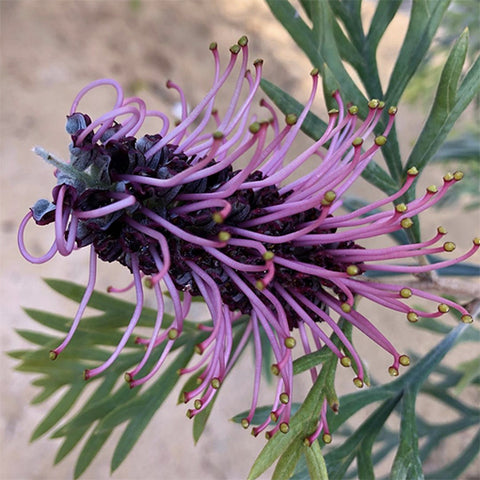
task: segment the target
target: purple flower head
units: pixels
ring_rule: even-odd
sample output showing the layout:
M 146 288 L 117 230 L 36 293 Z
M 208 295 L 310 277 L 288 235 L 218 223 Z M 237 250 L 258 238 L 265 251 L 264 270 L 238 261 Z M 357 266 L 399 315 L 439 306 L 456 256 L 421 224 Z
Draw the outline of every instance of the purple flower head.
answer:
M 99 375 L 116 360 L 136 327 L 144 302 L 143 278 L 154 289 L 159 313 L 150 338 L 136 340 L 147 347 L 140 364 L 124 376 L 133 388 L 156 375 L 182 331 L 193 297 L 202 296 L 212 316 L 212 325 L 198 324 L 209 335 L 195 348 L 201 356 L 199 361 L 179 373 L 199 372 L 199 386 L 182 394 L 185 402 L 194 401 L 187 415 L 192 418 L 209 404 L 248 340 L 253 339 L 255 358 L 252 406 L 241 424 L 247 429 L 256 410 L 262 371 L 262 335 L 269 341 L 276 362 L 271 367 L 278 380 L 270 416 L 253 429 L 254 436 L 267 428 L 272 419 L 276 424 L 266 435 L 288 431 L 293 385 L 293 350 L 299 342 L 305 354 L 328 346 L 343 366 L 355 366 L 354 384 L 361 388 L 365 376 L 359 355 L 337 323 L 341 316 L 393 356 L 389 372 L 395 376 L 409 361 L 354 305 L 361 296 L 389 310 L 403 312 L 411 323 L 422 317 L 437 317 L 452 308 L 461 312 L 463 322 L 473 321 L 467 310 L 454 302 L 406 285 L 371 281 L 366 274 L 370 271 L 421 274 L 457 263 L 471 256 L 480 246 L 478 238 L 465 254 L 433 264 L 404 264 L 403 259 L 453 251 L 453 242 L 440 243 L 446 232 L 441 226 L 431 239 L 419 243 L 372 249 L 361 242 L 411 227 L 413 217 L 434 205 L 463 174 L 446 174 L 441 188 L 429 187 L 423 196 L 408 203 L 389 207 L 411 187 L 418 172 L 413 167 L 397 193 L 347 213 L 341 213 L 342 198 L 387 140 L 397 108 L 388 109 L 389 119 L 383 135 L 370 139 L 384 109 L 383 101 L 371 100 L 366 120 L 359 122 L 356 106 L 346 107 L 338 91 L 333 94 L 339 108 L 331 111 L 325 133 L 292 161 L 286 160 L 315 97 L 318 85 L 318 71 L 311 71 L 312 91 L 300 116 L 287 115 L 283 126 L 272 106 L 264 100 L 259 103 L 272 120 L 262 122 L 252 110 L 262 74 L 262 60 L 254 61 L 254 71 L 247 70 L 248 56 L 247 38 L 243 37 L 230 50 L 230 61 L 222 72 L 216 44 L 210 46 L 214 61 L 214 84 L 201 102 L 189 112 L 184 92 L 171 81 L 166 85 L 179 93 L 182 107 L 180 123 L 171 126 L 165 114 L 149 109 L 139 97 L 125 98 L 119 83 L 105 78 L 89 84 L 76 96 L 67 119 L 67 132 L 71 135 L 70 162 L 66 164 L 39 148 L 36 152 L 55 165 L 57 181 L 51 201 L 39 200 L 22 221 L 19 231 L 19 248 L 25 258 L 35 263 L 44 263 L 58 253 L 65 256 L 80 248 L 90 246 L 90 275 L 86 291 L 65 341 L 50 353 L 54 360 L 69 343 L 79 323 L 95 285 L 97 260 L 120 262 L 132 272 L 137 306 L 117 347 L 105 363 L 84 373 L 86 379 Z M 23 229 L 31 218 L 39 225 L 55 223 L 55 241 L 43 257 L 33 257 L 24 246 Z M 118 94 L 112 110 L 93 120 L 76 109 L 89 90 L 110 84 Z M 229 105 L 223 115 L 215 108 L 216 99 L 238 62 L 239 70 Z M 174 323 L 162 328 L 164 304 L 161 282 L 173 301 Z M 156 117 L 163 123 L 159 134 L 137 136 L 147 117 Z M 321 434 L 329 441 L 325 400 L 317 429 L 306 441 L 311 442 Z M 232 342 L 232 325 L 246 316 L 248 324 L 238 344 Z M 167 342 L 158 360 L 150 372 L 143 369 L 154 348 Z M 431 311 L 419 311 L 408 298 L 423 298 L 434 305 Z M 300 167 L 312 157 L 317 161 L 310 171 L 299 176 Z M 342 347 L 330 340 L 331 331 L 337 334 Z M 234 168 L 235 161 L 242 161 L 243 168 Z M 318 370 L 311 368 L 313 382 Z

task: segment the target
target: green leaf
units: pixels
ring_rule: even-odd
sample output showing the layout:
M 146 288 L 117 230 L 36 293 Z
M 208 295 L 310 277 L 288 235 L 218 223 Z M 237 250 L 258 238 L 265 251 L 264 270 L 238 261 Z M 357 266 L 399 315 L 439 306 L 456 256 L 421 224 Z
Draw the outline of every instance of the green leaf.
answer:
M 295 438 L 299 435 L 306 435 L 302 432 L 313 431 L 315 427 L 316 421 L 314 415 L 307 416 L 304 412 L 306 411 L 305 404 L 309 396 L 302 405 L 303 411 L 299 410 L 290 424 L 290 431 L 286 434 L 278 433 L 272 438 L 269 441 L 262 450 L 251 469 L 248 478 L 249 480 L 253 480 L 257 478 L 266 470 L 281 456 L 285 453 L 291 444 L 293 438 Z M 322 382 L 317 379 L 316 383 L 309 393 L 314 392 L 318 393 L 322 386 Z M 312 406 L 307 404 L 309 410 Z M 313 403 L 311 401 L 307 403 Z
M 72 319 L 68 317 L 65 317 L 48 312 L 36 309 L 24 308 L 25 313 L 31 318 L 37 322 L 48 327 L 61 332 L 68 332 L 69 329 L 72 322 Z
M 354 45 L 347 37 L 338 22 L 333 22 L 333 28 L 335 40 L 340 56 L 343 60 L 351 65 L 359 73 L 363 81 L 363 74 L 366 64 L 365 59 L 357 45 Z M 376 97 L 379 95 L 373 95 Z
M 58 390 L 66 384 L 63 382 L 55 382 L 49 379 L 47 385 L 45 385 L 44 389 L 40 392 L 32 399 L 31 403 L 32 405 L 39 404 L 43 402 L 49 398 Z
M 328 0 L 331 9 L 335 16 L 340 18 L 354 45 L 361 51 L 364 41 L 364 35 L 362 22 L 361 7 L 362 0 L 351 0 L 347 2 L 336 0 Z
M 328 110 L 334 109 L 338 107 L 337 103 L 333 97 L 333 93 L 338 90 L 340 92 L 340 85 L 330 69 L 327 64 L 323 64 L 321 70 L 323 90 L 324 97 L 326 106 Z
M 105 418 L 110 413 L 120 406 L 130 401 L 140 393 L 140 389 L 130 390 L 126 384 L 122 384 L 114 393 L 101 397 L 95 397 L 94 401 L 88 402 L 76 416 L 56 431 L 51 435 L 55 438 L 67 436 L 75 432 L 84 427 L 89 427 L 94 424 L 97 420 Z M 111 377 L 116 381 L 118 376 L 113 374 L 105 378 Z
M 465 30 L 454 46 L 443 69 L 432 108 L 420 136 L 409 157 L 405 170 L 415 166 L 421 170 L 433 156 L 442 143 L 460 115 L 469 104 L 474 96 L 480 90 L 480 58 L 472 66 L 457 91 L 457 87 L 466 56 L 468 44 L 468 31 Z
M 479 430 L 475 436 L 466 448 L 462 449 L 462 454 L 449 464 L 438 471 L 427 474 L 425 478 L 429 480 L 436 480 L 440 478 L 459 478 L 460 476 L 478 454 L 478 450 L 480 442 L 480 432 Z
M 265 446 L 260 453 L 250 471 L 248 479 L 253 480 L 257 478 L 274 463 L 276 459 L 283 455 L 288 449 L 293 439 L 300 435 L 305 438 L 315 430 L 324 399 L 330 397 L 329 403 L 336 402 L 338 405 L 338 400 L 331 384 L 338 361 L 337 357 L 332 353 L 331 358 L 325 361 L 316 381 L 310 390 L 300 408 L 292 418 L 290 422 L 290 431 L 286 434 L 277 433 Z M 334 341 L 338 342 L 338 338 Z
M 424 462 L 433 450 L 441 443 L 449 440 L 449 437 L 470 428 L 475 424 L 479 425 L 478 415 L 474 418 L 468 416 L 452 422 L 432 425 L 422 421 L 421 418 L 417 418 L 417 422 L 419 427 L 419 434 L 423 437 L 427 437 L 420 450 L 420 457 Z
M 379 0 L 366 37 L 367 43 L 371 51 L 375 52 L 381 39 L 390 23 L 401 5 L 403 0 Z
M 326 348 L 322 348 L 322 349 L 302 356 L 294 360 L 293 365 L 293 374 L 296 375 L 312 368 L 322 363 L 329 358 L 330 354 L 329 350 Z
M 99 452 L 101 448 L 105 443 L 110 435 L 111 432 L 106 431 L 104 432 L 99 432 L 95 429 L 86 442 L 81 451 L 78 458 L 74 468 L 74 480 L 78 479 L 84 472 L 88 467 Z
M 328 480 L 328 476 L 326 464 L 322 454 L 320 446 L 318 441 L 315 441 L 311 446 L 305 448 L 305 454 L 307 466 L 311 479 Z
M 278 461 L 272 476 L 272 480 L 288 480 L 293 474 L 296 465 L 303 452 L 302 453 L 303 442 L 303 438 L 300 434 L 292 440 L 290 437 L 291 442 L 288 448 L 280 457 Z
M 321 69 L 324 64 L 328 65 L 337 81 L 342 87 L 342 91 L 345 97 L 358 105 L 361 113 L 365 115 L 367 111 L 365 99 L 359 88 L 355 84 L 343 66 L 340 55 L 336 46 L 333 31 L 333 16 L 328 2 L 311 2 L 311 13 L 313 25 L 313 31 L 309 28 L 288 0 L 266 0 L 272 12 L 311 61 L 313 66 Z
M 468 416 L 480 421 L 480 409 L 471 407 L 460 401 L 458 397 L 452 395 L 442 386 L 437 385 L 427 381 L 422 388 L 422 393 L 432 396 L 438 401 L 443 403 L 452 410 L 456 410 L 461 415 Z
M 397 105 L 403 92 L 409 81 L 417 69 L 420 63 L 423 59 L 431 43 L 440 24 L 444 14 L 451 0 L 415 0 L 412 4 L 410 19 L 406 35 L 393 70 L 385 96 L 385 100 L 388 105 Z
M 95 291 L 92 295 L 89 306 L 98 310 L 106 312 L 116 311 L 123 312 L 128 311 L 132 308 L 132 304 L 114 297 L 111 295 L 105 294 Z M 48 279 L 44 279 L 48 286 L 61 295 L 77 303 L 80 303 L 83 297 L 85 291 L 85 287 L 68 281 L 56 279 Z
M 340 400 L 340 406 L 338 414 L 334 414 L 329 412 L 327 418 L 330 429 L 333 434 L 340 426 L 346 422 L 357 412 L 366 406 L 372 403 L 391 398 L 397 391 L 394 384 L 390 383 L 379 387 L 374 387 L 360 390 L 354 393 L 342 396 Z
M 448 352 L 458 340 L 461 335 L 469 328 L 469 324 L 459 324 L 435 347 L 418 363 L 412 367 L 403 375 L 397 379 L 394 383 L 402 386 L 407 385 L 420 385 L 424 383 L 433 370 L 441 361 Z
M 60 421 L 71 408 L 79 396 L 83 389 L 83 385 L 73 385 L 67 391 L 44 419 L 37 427 L 32 434 L 30 441 L 33 441 L 44 434 Z
M 415 386 L 407 388 L 404 392 L 402 400 L 402 408 L 400 438 L 400 443 L 394 461 L 390 476 L 391 480 L 408 480 L 414 478 L 420 480 L 424 478 L 421 461 L 419 456 L 418 447 L 418 437 L 416 424 L 415 405 L 417 392 L 420 384 L 416 384 Z
M 195 345 L 191 344 L 186 347 L 181 351 L 164 372 L 151 387 L 135 399 L 119 407 L 118 411 L 110 414 L 101 422 L 102 426 L 99 430 L 112 428 L 121 422 L 125 420 L 125 416 L 131 418 L 120 439 L 115 449 L 111 463 L 111 472 L 115 471 L 124 460 L 129 453 L 159 407 L 164 401 L 177 382 L 179 377 L 177 372 L 180 368 L 184 368 L 193 355 Z
M 208 332 L 198 332 L 188 321 L 182 335 L 171 349 L 181 351 L 165 371 L 147 391 L 139 387 L 131 391 L 124 383 L 112 392 L 122 373 L 129 370 L 142 359 L 145 351 L 130 338 L 124 350 L 110 368 L 88 383 L 83 380 L 82 374 L 85 367 L 96 366 L 109 358 L 112 351 L 110 347 L 118 343 L 135 307 L 132 303 L 120 301 L 102 293 L 94 292 L 89 306 L 104 313 L 83 319 L 68 346 L 54 363 L 49 358 L 48 351 L 61 343 L 72 322 L 70 318 L 34 309 L 26 309 L 26 313 L 35 321 L 60 332 L 60 337 L 28 330 L 19 330 L 19 334 L 28 341 L 34 344 L 36 348 L 14 351 L 10 355 L 20 361 L 16 370 L 39 373 L 43 375 L 31 382 L 42 389 L 33 400 L 37 403 L 44 401 L 60 389 L 66 387 L 56 405 L 50 410 L 31 436 L 33 440 L 57 426 L 51 437 L 64 439 L 57 452 L 55 463 L 61 461 L 90 432 L 77 460 L 74 473 L 76 479 L 86 470 L 116 426 L 128 420 L 126 428 L 117 445 L 112 462 L 112 468 L 116 468 L 129 452 L 157 409 L 178 380 L 176 370 L 185 365 L 193 354 L 193 346 L 208 336 Z M 84 288 L 70 282 L 47 280 L 48 284 L 55 290 L 78 303 L 83 298 Z M 59 428 L 59 422 L 67 417 L 73 404 L 88 385 L 93 387 L 93 392 L 73 415 Z M 145 308 L 138 325 L 150 327 L 154 325 L 157 314 L 154 310 Z M 152 367 L 156 360 L 153 355 L 144 368 Z M 165 315 L 163 327 L 171 322 L 171 315 Z M 245 321 L 239 319 L 235 328 L 245 325 Z
M 19 329 L 15 329 L 16 333 L 23 338 L 31 343 L 42 346 L 47 344 L 51 344 L 57 341 L 57 337 L 52 336 L 40 333 L 29 330 Z
M 480 356 L 478 356 L 469 361 L 463 362 L 458 366 L 458 370 L 463 373 L 461 380 L 459 381 L 454 390 L 456 395 L 460 395 L 463 390 L 469 385 L 471 384 L 474 379 L 480 375 Z
M 313 2 L 312 7 L 312 17 L 313 27 L 312 38 L 317 49 L 317 58 L 322 61 L 317 63 L 313 62 L 315 57 L 308 55 L 313 64 L 319 68 L 323 76 L 327 74 L 323 65 L 326 65 L 332 76 L 341 87 L 342 94 L 351 101 L 358 105 L 362 117 L 367 114 L 366 98 L 347 72 L 344 66 L 338 49 L 334 32 L 335 19 L 333 15 L 330 2 Z M 363 32 L 361 24 L 361 17 L 354 14 L 349 16 L 354 23 L 358 18 L 358 24 L 354 26 L 354 31 L 358 31 L 363 37 Z
M 210 402 L 205 409 L 198 413 L 193 419 L 193 436 L 195 444 L 198 442 L 205 428 L 210 415 L 216 400 L 219 397 L 216 393 L 214 397 Z
M 77 445 L 89 429 L 92 423 L 101 416 L 95 407 L 98 402 L 109 395 L 117 380 L 114 375 L 108 375 L 98 388 L 90 397 L 74 420 L 67 424 L 71 428 L 61 428 L 52 434 L 52 438 L 64 436 L 65 438 L 55 457 L 54 463 L 57 464 Z M 84 413 L 90 409 L 90 418 L 86 419 Z M 77 421 L 82 414 L 83 416 L 83 423 Z M 60 430 L 64 432 L 63 435 L 59 435 Z M 72 428 L 72 424 L 76 425 Z
M 401 394 L 398 394 L 387 400 L 371 414 L 368 418 L 341 446 L 334 449 L 325 456 L 329 474 L 331 480 L 342 480 L 347 470 L 356 456 L 362 451 L 363 457 L 371 455 L 371 445 L 391 413 L 401 399 Z M 363 462 L 362 469 L 366 465 L 363 458 Z

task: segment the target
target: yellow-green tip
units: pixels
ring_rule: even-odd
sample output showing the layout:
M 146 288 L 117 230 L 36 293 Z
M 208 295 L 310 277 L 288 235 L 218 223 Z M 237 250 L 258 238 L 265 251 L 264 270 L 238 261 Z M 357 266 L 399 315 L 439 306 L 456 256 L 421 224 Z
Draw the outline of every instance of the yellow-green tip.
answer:
M 245 35 L 243 35 L 238 41 L 237 43 L 242 47 L 246 46 L 248 43 L 248 37 Z
M 265 261 L 269 261 L 273 259 L 274 257 L 274 253 L 272 251 L 268 250 L 262 255 L 262 256 Z
M 397 205 L 396 205 L 395 209 L 397 212 L 398 213 L 405 213 L 408 209 L 407 205 L 405 203 L 401 203 Z
M 401 297 L 407 299 L 405 298 L 410 298 L 412 295 L 412 291 L 408 288 L 402 288 L 400 291 L 400 295 Z
M 222 224 L 224 220 L 222 216 L 219 212 L 216 212 L 212 214 L 212 218 L 214 222 L 218 224 Z
M 284 392 L 280 394 L 279 399 L 282 404 L 288 404 L 289 400 L 289 395 L 285 392 Z
M 285 434 L 288 433 L 289 429 L 289 424 L 285 422 L 282 422 L 279 427 L 280 431 Z
M 350 276 L 355 276 L 359 274 L 360 272 L 360 270 L 358 266 L 354 265 L 349 265 L 346 270 L 346 273 Z
M 229 232 L 225 231 L 220 231 L 218 235 L 218 240 L 221 242 L 227 242 L 230 240 L 231 236 L 231 235 Z
M 438 305 L 438 311 L 441 313 L 448 313 L 450 309 L 448 305 L 443 303 L 442 303 Z
M 411 312 L 407 313 L 407 318 L 409 322 L 414 323 L 418 321 L 418 315 L 414 312 Z
M 249 127 L 249 129 L 250 133 L 255 134 L 259 132 L 261 127 L 261 124 L 258 122 L 253 122 Z
M 238 44 L 234 44 L 236 45 L 232 45 L 229 50 L 230 50 L 231 53 L 236 55 L 237 54 L 239 53 L 241 48 L 240 47 Z
M 285 121 L 287 125 L 292 126 L 296 124 L 298 119 L 296 115 L 292 113 L 285 115 Z
M 171 328 L 168 332 L 168 337 L 170 340 L 174 340 L 178 337 L 179 333 L 177 329 L 173 328 Z
M 354 385 L 358 388 L 362 388 L 364 386 L 364 382 L 359 377 L 355 377 L 353 380 Z
M 410 364 L 410 358 L 406 355 L 401 355 L 399 358 L 399 363 L 403 366 L 409 366 Z
M 347 302 L 341 304 L 341 308 L 344 313 L 350 313 L 352 309 L 352 308 Z
M 413 222 L 412 219 L 407 217 L 401 220 L 400 224 L 402 228 L 407 229 L 411 228 L 413 226 Z
M 346 356 L 343 356 L 340 360 L 341 365 L 345 367 L 350 367 L 352 363 L 350 358 Z
M 392 366 L 390 368 L 389 366 L 388 372 L 391 376 L 395 377 L 399 375 L 398 369 Z
M 455 250 L 456 246 L 455 243 L 451 242 L 445 242 L 443 245 L 443 249 L 447 252 L 451 252 Z
M 336 198 L 336 193 L 332 190 L 328 190 L 324 195 L 321 203 L 323 204 L 321 205 L 327 206 L 331 204 Z

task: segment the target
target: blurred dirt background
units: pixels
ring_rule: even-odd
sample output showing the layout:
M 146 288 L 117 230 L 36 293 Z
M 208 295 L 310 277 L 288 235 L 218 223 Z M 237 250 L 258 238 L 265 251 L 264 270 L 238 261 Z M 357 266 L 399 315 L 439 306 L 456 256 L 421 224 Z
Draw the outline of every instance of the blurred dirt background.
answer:
M 71 479 L 77 450 L 54 468 L 53 461 L 59 442 L 45 436 L 29 445 L 30 433 L 55 400 L 36 406 L 28 405 L 36 391 L 29 383 L 32 378 L 13 370 L 15 363 L 3 353 L 26 345 L 15 333 L 13 328 L 31 328 L 32 324 L 20 307 L 46 308 L 61 313 L 73 314 L 72 305 L 51 292 L 42 281 L 41 277 L 58 277 L 86 283 L 88 254 L 77 252 L 67 259 L 57 258 L 45 265 L 33 266 L 21 258 L 16 248 L 16 232 L 19 221 L 38 198 L 49 197 L 53 184 L 52 169 L 30 151 L 33 146 L 40 145 L 66 159 L 69 139 L 64 131 L 65 116 L 76 93 L 87 83 L 101 77 L 115 77 L 130 93 L 134 91 L 145 98 L 149 107 L 171 113 L 177 97 L 165 88 L 165 80 L 171 79 L 179 83 L 187 93 L 191 105 L 195 105 L 209 88 L 213 71 L 208 45 L 212 41 L 218 41 L 223 58 L 227 58 L 228 47 L 244 34 L 249 35 L 252 61 L 257 57 L 265 58 L 265 78 L 272 80 L 302 102 L 307 98 L 310 87 L 310 65 L 261 0 L 135 0 L 131 1 L 97 0 L 0 0 L 1 30 L 1 69 L 0 154 L 2 158 L 0 280 L 2 373 L 0 478 L 6 480 Z M 190 422 L 184 417 L 185 407 L 175 407 L 176 394 L 172 394 L 153 420 L 129 457 L 113 475 L 113 479 L 219 479 L 231 480 L 244 479 L 264 442 L 262 438 L 255 439 L 227 419 L 249 407 L 251 391 L 251 357 L 247 354 L 222 390 L 209 424 L 197 447 L 193 445 Z M 440 222 L 452 232 L 451 239 L 462 249 L 467 249 L 478 225 L 478 217 L 460 217 L 454 209 L 425 214 L 423 228 L 430 233 Z M 389 319 L 388 332 L 400 349 L 413 348 L 425 352 L 439 340 L 423 332 L 417 335 L 402 319 Z M 379 56 L 383 79 L 388 78 L 407 25 L 407 18 L 399 14 L 381 44 Z M 403 153 L 407 154 L 427 112 L 400 105 L 398 124 Z M 82 478 L 93 479 L 109 478 L 109 462 L 116 442 L 110 440 Z M 33 253 L 39 255 L 50 247 L 52 236 L 50 229 L 32 228 L 27 231 L 28 245 Z M 389 359 L 363 339 L 359 340 L 368 363 L 381 365 L 380 380 L 390 381 L 385 372 Z M 113 265 L 104 265 L 98 287 L 127 282 L 124 270 Z M 442 446 L 427 469 L 435 469 L 469 439 L 463 436 L 456 443 Z M 107 94 L 91 104 L 93 114 L 108 110 L 112 100 Z M 440 404 L 426 407 L 432 418 L 441 419 L 444 413 Z M 470 468 L 463 478 L 480 478 L 478 463 Z M 340 392 L 353 391 L 349 376 L 339 384 Z M 467 390 L 464 395 L 467 401 L 479 404 L 478 396 Z M 425 183 L 439 182 L 441 173 L 434 171 Z M 373 6 L 366 2 L 364 11 L 367 23 Z M 320 94 L 316 111 L 321 114 L 323 108 Z M 468 358 L 469 350 L 457 352 L 460 358 Z M 263 395 L 264 402 L 270 402 L 272 392 Z

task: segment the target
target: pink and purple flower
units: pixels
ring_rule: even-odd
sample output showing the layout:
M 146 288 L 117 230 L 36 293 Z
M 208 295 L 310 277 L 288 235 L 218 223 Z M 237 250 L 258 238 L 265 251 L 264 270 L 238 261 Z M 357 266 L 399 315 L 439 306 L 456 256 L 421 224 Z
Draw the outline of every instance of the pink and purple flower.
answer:
M 241 425 L 249 427 L 257 406 L 262 370 L 262 336 L 268 338 L 275 360 L 272 370 L 278 380 L 271 415 L 253 429 L 255 436 L 275 421 L 267 436 L 288 431 L 293 387 L 293 350 L 298 342 L 307 354 L 327 346 L 343 366 L 355 366 L 354 385 L 363 386 L 364 373 L 360 356 L 337 323 L 341 316 L 393 356 L 389 372 L 395 376 L 409 361 L 354 305 L 359 296 L 390 310 L 402 312 L 411 323 L 422 317 L 439 317 L 451 308 L 460 312 L 463 322 L 472 322 L 470 314 L 458 303 L 400 283 L 384 283 L 368 277 L 369 271 L 420 274 L 461 262 L 478 250 L 480 240 L 475 238 L 472 248 L 460 256 L 431 264 L 405 264 L 405 259 L 453 251 L 455 244 L 442 241 L 446 232 L 441 226 L 428 241 L 370 249 L 363 241 L 412 227 L 411 218 L 435 205 L 461 176 L 460 172 L 444 175 L 442 188 L 429 187 L 423 195 L 407 204 L 397 202 L 414 184 L 418 171 L 411 168 L 399 192 L 347 213 L 341 211 L 342 198 L 386 141 L 395 119 L 396 107 L 389 107 L 386 129 L 380 136 L 372 137 L 385 105 L 379 100 L 370 100 L 367 118 L 360 122 L 356 106 L 345 106 L 339 92 L 332 94 L 339 108 L 330 111 L 326 132 L 293 160 L 287 161 L 292 146 L 311 107 L 318 88 L 318 71 L 311 71 L 312 91 L 300 116 L 287 115 L 283 126 L 274 108 L 262 99 L 260 112 L 252 112 L 262 73 L 262 60 L 254 61 L 254 72 L 249 71 L 247 39 L 243 37 L 230 50 L 230 61 L 222 72 L 216 43 L 210 46 L 214 59 L 214 84 L 201 102 L 189 112 L 183 89 L 169 81 L 166 85 L 179 93 L 182 107 L 181 120 L 172 126 L 164 113 L 148 109 L 139 97 L 126 98 L 118 82 L 107 79 L 95 81 L 81 90 L 72 104 L 66 127 L 72 139 L 69 162 L 65 164 L 40 148 L 35 151 L 55 166 L 57 180 L 52 201 L 40 200 L 29 211 L 19 227 L 19 250 L 32 263 L 45 263 L 57 253 L 66 256 L 83 247 L 90 247 L 90 274 L 86 292 L 64 342 L 50 353 L 53 360 L 67 347 L 81 319 L 95 285 L 97 261 L 120 262 L 132 272 L 137 305 L 119 344 L 105 363 L 84 373 L 86 380 L 102 373 L 117 359 L 134 331 L 144 304 L 143 279 L 154 289 L 159 313 L 150 338 L 136 340 L 147 347 L 143 360 L 125 376 L 132 387 L 143 384 L 158 372 L 181 333 L 193 297 L 202 296 L 212 316 L 212 325 L 198 324 L 209 336 L 195 348 L 202 358 L 179 373 L 199 372 L 199 386 L 182 394 L 185 402 L 194 401 L 187 414 L 191 418 L 207 407 L 247 342 L 252 341 L 255 353 L 252 404 Z M 26 249 L 23 238 L 26 224 L 32 219 L 39 225 L 54 223 L 56 240 L 43 257 L 33 257 Z M 111 85 L 116 91 L 116 103 L 110 111 L 93 120 L 77 108 L 89 90 Z M 216 108 L 216 99 L 239 62 L 239 68 L 229 106 L 222 115 Z M 163 126 L 157 134 L 137 136 L 146 118 L 157 117 Z M 173 301 L 174 322 L 166 328 L 162 328 L 165 290 Z M 232 325 L 246 315 L 249 321 L 239 344 L 233 346 Z M 321 433 L 329 439 L 325 400 L 317 430 L 307 440 L 311 442 Z M 143 368 L 156 346 L 165 345 L 155 366 L 146 373 Z M 430 311 L 418 310 L 408 298 L 422 298 L 434 305 Z M 300 167 L 314 157 L 316 166 L 299 176 Z M 339 337 L 341 348 L 329 338 L 332 331 Z M 316 368 L 310 369 L 313 382 L 317 376 Z M 271 119 L 261 120 L 264 111 Z M 243 168 L 233 167 L 241 160 Z

